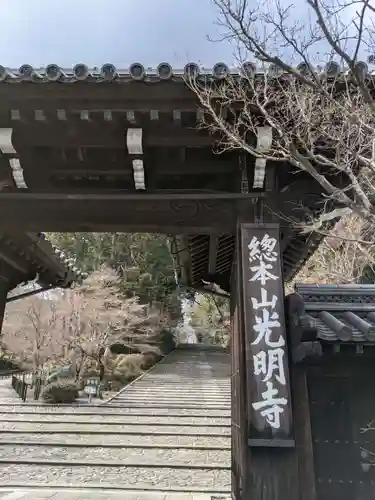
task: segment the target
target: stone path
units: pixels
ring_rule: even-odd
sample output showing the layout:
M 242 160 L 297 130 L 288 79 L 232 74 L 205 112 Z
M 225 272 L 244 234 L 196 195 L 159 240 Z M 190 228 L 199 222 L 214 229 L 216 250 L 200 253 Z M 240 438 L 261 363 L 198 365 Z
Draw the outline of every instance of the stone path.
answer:
M 229 356 L 220 350 L 199 350 L 195 348 L 178 349 L 148 373 L 100 406 L 58 406 L 10 403 L 11 393 L 6 393 L 5 384 L 0 380 L 0 396 L 5 397 L 0 406 L 0 500 L 41 500 L 52 498 L 56 500 L 110 499 L 121 498 L 125 500 L 201 500 L 228 498 L 230 491 L 230 457 L 231 453 Z

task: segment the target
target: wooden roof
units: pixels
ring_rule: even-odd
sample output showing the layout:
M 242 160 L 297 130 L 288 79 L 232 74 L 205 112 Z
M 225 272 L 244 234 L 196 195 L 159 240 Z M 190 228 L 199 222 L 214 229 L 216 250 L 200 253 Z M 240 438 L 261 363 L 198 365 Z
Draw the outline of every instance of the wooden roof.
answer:
M 74 266 L 73 260 L 67 256 L 47 239 L 43 233 L 0 233 L 0 278 L 7 283 L 8 291 L 23 283 L 36 280 L 42 287 L 70 287 L 74 282 L 82 280 L 84 274 Z
M 321 208 L 321 188 L 305 172 L 296 173 L 290 165 L 268 163 L 260 184 L 254 158 L 239 151 L 227 151 L 217 155 L 220 138 L 198 129 L 202 112 L 195 96 L 185 83 L 183 71 L 172 70 L 165 62 L 157 71 L 142 71 L 142 66 L 136 65 L 123 72 L 107 64 L 100 70 L 78 65 L 72 70 L 63 70 L 54 64 L 37 70 L 27 65 L 13 71 L 0 67 L 0 210 L 8 216 L 0 221 L 0 230 L 41 231 L 140 231 L 169 233 L 184 236 L 178 239 L 179 263 L 181 278 L 187 285 L 200 286 L 202 273 L 214 270 L 227 272 L 231 267 L 234 250 L 233 236 L 239 215 L 244 214 L 256 221 L 261 221 L 265 212 L 276 214 L 280 211 L 298 219 Z M 298 234 L 282 218 L 282 247 L 285 276 L 288 280 L 316 248 L 322 237 Z

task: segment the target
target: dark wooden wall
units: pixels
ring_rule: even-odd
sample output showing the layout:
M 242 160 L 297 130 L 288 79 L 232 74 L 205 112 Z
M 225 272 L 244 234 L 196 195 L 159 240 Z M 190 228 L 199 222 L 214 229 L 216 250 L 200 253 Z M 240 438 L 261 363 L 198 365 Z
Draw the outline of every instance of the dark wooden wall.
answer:
M 370 350 L 369 355 L 343 354 L 326 357 L 322 366 L 316 366 L 308 369 L 307 377 L 310 401 L 311 426 L 314 458 L 317 500 L 375 500 L 375 438 L 375 359 Z M 362 432 L 374 420 L 374 431 Z

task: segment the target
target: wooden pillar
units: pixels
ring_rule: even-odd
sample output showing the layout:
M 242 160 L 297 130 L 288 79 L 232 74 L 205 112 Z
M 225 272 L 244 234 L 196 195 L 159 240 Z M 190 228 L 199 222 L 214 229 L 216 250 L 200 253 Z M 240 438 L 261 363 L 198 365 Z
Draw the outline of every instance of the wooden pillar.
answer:
M 294 432 L 295 422 L 300 426 L 300 418 L 295 419 L 292 404 L 291 377 L 294 373 L 290 373 L 284 307 L 284 292 L 279 239 L 279 230 L 277 224 L 239 224 L 237 238 L 236 270 L 232 274 L 236 279 L 232 286 L 232 333 L 233 337 L 232 348 L 232 443 L 233 496 L 238 500 L 302 500 L 303 496 L 298 474 L 304 470 L 298 464 L 298 456 L 302 457 L 299 441 L 308 439 L 306 432 Z M 296 385 L 296 393 L 301 395 L 305 390 L 301 378 Z
M 234 263 L 232 268 L 230 313 L 231 315 L 231 365 L 232 369 L 231 386 L 231 414 L 232 460 L 232 495 L 233 499 L 238 500 L 245 499 L 247 488 L 246 484 L 247 474 L 247 431 L 246 427 L 247 423 L 246 414 L 246 366 L 245 343 L 244 329 L 242 327 L 242 294 L 240 288 L 240 280 L 238 263 L 238 259 L 234 258 Z
M 1 336 L 3 321 L 5 312 L 6 304 L 6 300 L 8 292 L 7 283 L 0 279 L 0 336 Z

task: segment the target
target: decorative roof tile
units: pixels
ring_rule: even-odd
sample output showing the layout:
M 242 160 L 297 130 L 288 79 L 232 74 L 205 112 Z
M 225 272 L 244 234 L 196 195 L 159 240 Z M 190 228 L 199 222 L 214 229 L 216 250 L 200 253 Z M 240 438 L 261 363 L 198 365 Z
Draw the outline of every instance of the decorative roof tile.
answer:
M 328 342 L 375 343 L 375 285 L 296 285 L 295 290 L 303 300 L 306 316 L 311 327 L 316 328 L 318 339 Z
M 230 67 L 223 62 L 218 62 L 211 68 L 205 68 L 194 62 L 187 63 L 184 68 L 175 69 L 167 62 L 161 62 L 156 68 L 144 67 L 140 62 L 133 63 L 127 68 L 117 68 L 111 63 L 107 63 L 102 66 L 90 68 L 83 63 L 78 63 L 72 68 L 63 68 L 53 63 L 41 68 L 35 68 L 28 64 L 23 64 L 19 69 L 11 69 L 0 65 L 0 82 L 11 83 L 25 82 L 44 83 L 68 83 L 85 81 L 89 83 L 106 82 L 148 81 L 150 82 L 170 80 L 181 81 L 185 78 L 202 76 L 207 80 L 222 80 L 231 75 L 235 77 L 247 77 L 267 74 L 273 77 L 283 76 L 284 72 L 274 64 L 267 65 L 246 61 L 239 67 Z M 340 74 L 348 74 L 348 70 L 331 61 L 328 65 L 320 64 L 313 68 L 316 73 L 334 77 Z M 373 64 L 368 65 L 363 62 L 357 62 L 364 74 L 373 74 Z M 304 62 L 295 68 L 296 72 L 307 74 L 310 70 Z

